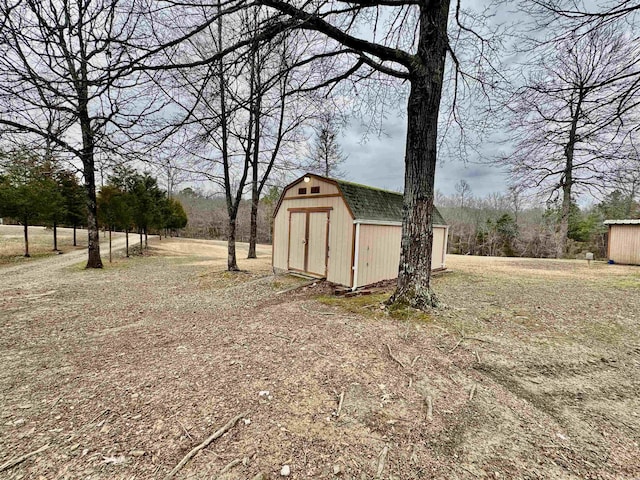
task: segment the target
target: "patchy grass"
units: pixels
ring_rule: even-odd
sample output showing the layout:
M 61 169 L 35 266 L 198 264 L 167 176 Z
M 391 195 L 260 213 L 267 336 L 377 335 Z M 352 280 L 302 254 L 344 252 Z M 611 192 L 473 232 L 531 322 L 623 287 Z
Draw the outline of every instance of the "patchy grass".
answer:
M 640 278 L 632 277 L 621 279 L 611 282 L 611 285 L 616 288 L 629 289 L 640 289 Z
M 44 258 L 52 256 L 58 253 L 51 251 L 35 251 L 37 252 L 30 253 L 30 257 L 25 257 L 24 254 L 14 255 L 16 254 L 0 254 L 0 266 L 11 265 L 17 265 L 35 261 Z
M 330 295 L 321 295 L 316 298 L 320 303 L 333 306 L 338 307 L 344 311 L 377 319 L 381 319 L 390 318 L 396 320 L 411 322 L 427 322 L 432 319 L 429 314 L 413 308 L 404 306 L 386 306 L 385 303 L 389 298 L 392 292 L 387 292 L 368 295 L 358 295 L 349 297 Z

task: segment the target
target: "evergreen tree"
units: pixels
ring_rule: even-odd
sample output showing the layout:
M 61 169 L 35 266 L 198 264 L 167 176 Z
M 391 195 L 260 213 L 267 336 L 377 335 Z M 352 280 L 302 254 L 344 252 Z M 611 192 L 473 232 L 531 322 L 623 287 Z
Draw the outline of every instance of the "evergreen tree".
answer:
M 29 158 L 17 159 L 9 165 L 4 174 L 0 176 L 0 216 L 11 217 L 22 223 L 24 231 L 25 257 L 30 257 L 29 248 L 28 227 L 42 218 L 45 212 L 46 203 L 51 192 L 51 186 L 46 179 L 41 166 L 33 159 Z
M 345 162 L 346 157 L 338 141 L 338 125 L 335 116 L 330 113 L 324 113 L 320 117 L 314 129 L 315 133 L 314 141 L 307 166 L 310 172 L 319 174 L 328 177 L 342 177 L 343 173 L 340 170 L 340 166 Z

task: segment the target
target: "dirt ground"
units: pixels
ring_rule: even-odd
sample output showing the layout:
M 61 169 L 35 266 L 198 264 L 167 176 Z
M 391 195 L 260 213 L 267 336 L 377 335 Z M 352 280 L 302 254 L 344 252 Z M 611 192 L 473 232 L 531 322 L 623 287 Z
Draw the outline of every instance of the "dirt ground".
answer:
M 0 268 L 0 465 L 43 447 L 47 448 L 0 473 L 0 479 L 163 479 L 189 451 L 230 420 L 240 416 L 227 432 L 203 449 L 174 476 L 180 479 L 280 479 L 282 466 L 290 466 L 290 478 L 401 479 L 545 478 L 560 479 L 640 479 L 640 268 L 570 261 L 449 256 L 449 272 L 436 277 L 433 284 L 444 306 L 429 315 L 386 310 L 380 305 L 386 294 L 337 299 L 321 284 L 287 292 L 303 280 L 270 274 L 270 247 L 260 247 L 258 260 L 245 260 L 246 244 L 239 247 L 241 273 L 225 273 L 225 243 L 177 239 L 153 240 L 151 254 L 119 260 L 100 271 L 84 271 L 82 251 Z

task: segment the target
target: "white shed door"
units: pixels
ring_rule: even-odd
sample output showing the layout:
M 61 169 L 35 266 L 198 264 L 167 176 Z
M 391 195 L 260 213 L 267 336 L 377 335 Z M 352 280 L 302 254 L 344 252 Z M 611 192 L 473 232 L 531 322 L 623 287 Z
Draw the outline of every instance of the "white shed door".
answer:
M 288 268 L 294 270 L 305 271 L 306 237 L 306 218 L 307 214 L 304 212 L 290 212 L 289 250 L 288 261 Z
M 290 211 L 288 269 L 304 272 L 319 276 L 326 277 L 327 273 L 328 249 L 329 209 L 321 207 L 317 209 L 305 209 L 301 211 Z
M 325 277 L 327 273 L 327 252 L 329 212 L 310 212 L 308 218 L 309 225 L 308 232 L 308 250 L 307 254 L 308 258 L 306 272 Z

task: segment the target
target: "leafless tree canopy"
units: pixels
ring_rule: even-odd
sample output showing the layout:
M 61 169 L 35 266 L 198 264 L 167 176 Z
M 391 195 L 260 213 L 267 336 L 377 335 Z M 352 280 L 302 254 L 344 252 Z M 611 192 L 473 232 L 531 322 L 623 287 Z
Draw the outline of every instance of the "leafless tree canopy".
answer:
M 637 134 L 638 110 L 640 103 L 640 46 L 619 26 L 610 24 L 605 27 L 557 41 L 538 48 L 532 61 L 525 66 L 523 86 L 516 89 L 506 103 L 510 116 L 508 142 L 512 143 L 511 151 L 499 160 L 509 171 L 513 185 L 535 190 L 553 201 L 560 196 L 563 206 L 560 224 L 557 256 L 564 256 L 571 202 L 579 194 L 605 195 L 630 167 L 629 151 Z

